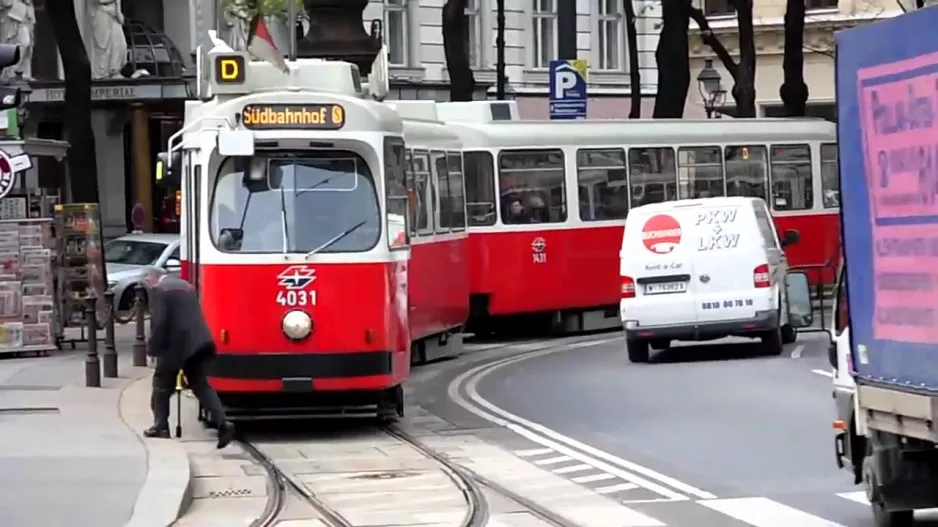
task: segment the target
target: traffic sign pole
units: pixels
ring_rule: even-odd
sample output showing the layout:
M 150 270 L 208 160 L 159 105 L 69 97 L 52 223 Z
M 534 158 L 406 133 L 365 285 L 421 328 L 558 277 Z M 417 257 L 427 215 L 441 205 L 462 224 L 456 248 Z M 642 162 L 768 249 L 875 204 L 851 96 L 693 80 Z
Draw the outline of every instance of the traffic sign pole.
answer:
M 562 60 L 577 60 L 577 30 L 576 26 L 577 20 L 576 0 L 558 0 L 556 21 L 558 25 L 557 46 L 557 57 Z

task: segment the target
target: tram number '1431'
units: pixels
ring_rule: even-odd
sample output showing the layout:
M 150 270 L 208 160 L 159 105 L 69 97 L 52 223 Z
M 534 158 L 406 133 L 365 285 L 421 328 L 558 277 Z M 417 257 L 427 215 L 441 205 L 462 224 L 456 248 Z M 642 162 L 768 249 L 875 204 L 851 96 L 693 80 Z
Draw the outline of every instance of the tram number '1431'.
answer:
M 276 302 L 280 305 L 286 307 L 291 307 L 316 306 L 316 291 L 294 290 L 281 290 L 277 292 Z

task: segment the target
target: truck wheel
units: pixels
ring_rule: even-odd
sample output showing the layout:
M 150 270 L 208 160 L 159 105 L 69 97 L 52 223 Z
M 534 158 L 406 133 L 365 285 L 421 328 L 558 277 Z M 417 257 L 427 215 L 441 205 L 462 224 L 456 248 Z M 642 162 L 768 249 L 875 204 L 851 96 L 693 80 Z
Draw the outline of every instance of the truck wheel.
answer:
M 878 502 L 871 504 L 873 512 L 874 524 L 877 527 L 910 527 L 914 525 L 914 513 L 912 510 L 888 511 L 883 503 Z
M 647 340 L 637 339 L 627 339 L 626 342 L 627 351 L 630 362 L 635 363 L 647 363 L 649 360 L 650 349 L 649 351 L 649 343 Z
M 797 341 L 797 330 L 789 324 L 787 324 L 781 327 L 781 338 L 783 344 L 791 344 Z

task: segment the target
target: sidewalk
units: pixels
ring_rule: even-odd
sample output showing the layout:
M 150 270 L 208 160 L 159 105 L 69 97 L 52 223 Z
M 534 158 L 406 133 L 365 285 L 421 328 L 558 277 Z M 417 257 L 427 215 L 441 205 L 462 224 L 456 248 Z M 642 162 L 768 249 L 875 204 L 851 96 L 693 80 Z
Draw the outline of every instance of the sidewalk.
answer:
M 185 451 L 174 441 L 145 440 L 139 435 L 151 422 L 149 410 L 149 368 L 132 368 L 133 327 L 117 327 L 120 378 L 114 379 L 102 378 L 102 388 L 85 388 L 84 383 L 84 345 L 45 357 L 21 359 L 0 359 L 0 524 L 4 527 L 117 527 L 125 525 L 163 527 L 171 524 L 179 513 L 188 489 L 189 467 Z

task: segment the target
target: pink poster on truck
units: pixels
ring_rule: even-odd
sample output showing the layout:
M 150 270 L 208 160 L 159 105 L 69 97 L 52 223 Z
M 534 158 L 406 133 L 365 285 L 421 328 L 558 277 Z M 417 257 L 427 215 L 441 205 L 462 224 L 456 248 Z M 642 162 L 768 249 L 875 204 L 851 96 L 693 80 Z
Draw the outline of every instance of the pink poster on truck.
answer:
M 913 343 L 938 343 L 938 52 L 912 59 L 861 69 L 858 74 L 858 87 L 867 173 L 865 174 L 873 213 L 873 263 L 875 286 L 874 338 Z

